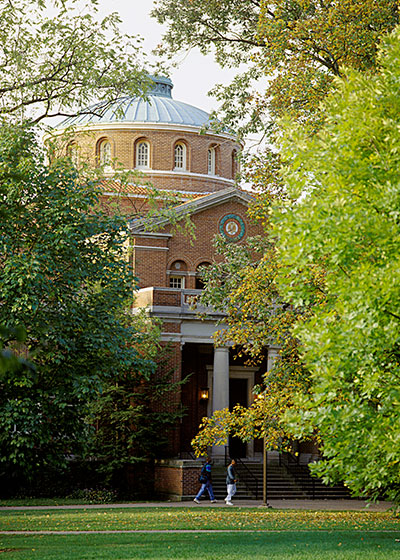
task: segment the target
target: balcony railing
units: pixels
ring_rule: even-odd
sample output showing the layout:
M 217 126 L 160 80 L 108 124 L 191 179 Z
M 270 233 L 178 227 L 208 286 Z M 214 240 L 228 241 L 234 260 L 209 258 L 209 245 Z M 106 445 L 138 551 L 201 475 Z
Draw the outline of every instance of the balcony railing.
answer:
M 198 289 L 187 289 L 160 287 L 149 287 L 138 290 L 136 301 L 136 307 L 141 307 L 158 308 L 162 307 L 167 308 L 173 308 L 181 313 L 194 315 L 199 314 L 215 314 L 212 308 L 204 307 L 206 306 L 196 305 L 198 299 L 201 294 L 202 290 Z

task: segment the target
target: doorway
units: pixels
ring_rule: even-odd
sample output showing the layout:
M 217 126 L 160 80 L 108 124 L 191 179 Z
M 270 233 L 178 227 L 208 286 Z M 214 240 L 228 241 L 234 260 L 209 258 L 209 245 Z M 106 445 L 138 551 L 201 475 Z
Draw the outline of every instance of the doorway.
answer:
M 245 407 L 248 407 L 248 378 L 229 378 L 229 410 L 232 410 L 234 406 L 238 404 Z M 229 436 L 229 450 L 231 458 L 245 458 L 247 454 L 247 444 L 237 437 Z

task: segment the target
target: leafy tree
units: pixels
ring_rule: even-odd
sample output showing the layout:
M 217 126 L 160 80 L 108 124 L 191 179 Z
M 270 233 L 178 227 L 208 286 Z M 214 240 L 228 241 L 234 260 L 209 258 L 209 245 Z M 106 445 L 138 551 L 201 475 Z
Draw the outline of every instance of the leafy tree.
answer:
M 296 328 L 296 333 L 301 342 L 304 360 L 312 375 L 313 389 L 311 394 L 299 394 L 295 400 L 300 412 L 287 414 L 292 427 L 300 437 L 319 429 L 324 459 L 313 469 L 328 481 L 343 480 L 357 495 L 375 497 L 386 491 L 389 498 L 400 500 L 400 356 L 399 225 L 399 193 L 400 137 L 399 131 L 400 33 L 399 28 L 383 41 L 383 49 L 379 56 L 379 71 L 373 76 L 349 69 L 343 80 L 337 81 L 338 92 L 325 103 L 326 127 L 311 139 L 289 121 L 285 126 L 284 156 L 291 162 L 285 177 L 291 196 L 297 200 L 296 205 L 275 212 L 274 223 L 278 235 L 282 266 L 287 267 L 287 273 L 279 278 L 284 297 L 298 306 L 307 305 L 311 297 L 306 284 L 297 280 L 299 274 L 306 279 L 313 267 L 325 269 L 324 304 L 314 309 L 314 315 Z
M 17 354 L 15 346 L 25 341 L 25 333 L 24 329 L 20 327 L 14 328 L 7 328 L 0 325 L 0 379 L 4 377 L 6 372 L 15 371 L 26 367 L 34 369 L 34 366 Z
M 141 94 L 147 81 L 143 69 L 143 57 L 139 48 L 139 39 L 121 34 L 119 28 L 120 20 L 118 15 L 114 13 L 101 20 L 97 20 L 97 6 L 95 0 L 89 0 L 83 5 L 75 0 L 44 1 L 15 0 L 0 2 L 0 18 L 2 23 L 0 31 L 0 116 L 12 117 L 19 122 L 22 116 L 37 122 L 46 117 L 61 115 L 72 115 L 94 102 L 100 102 L 100 110 L 105 110 L 109 102 L 121 95 Z
M 291 205 L 279 174 L 282 163 L 278 148 L 281 131 L 279 118 L 286 113 L 308 130 L 307 134 L 314 133 L 323 125 L 324 115 L 319 103 L 336 87 L 335 79 L 342 75 L 344 67 L 349 66 L 371 75 L 375 72 L 377 47 L 382 37 L 398 23 L 398 1 L 366 1 L 322 2 L 318 0 L 209 2 L 205 0 L 179 3 L 179 11 L 171 0 L 159 0 L 154 13 L 159 21 L 168 25 L 165 41 L 166 52 L 172 57 L 176 51 L 197 47 L 204 53 L 214 52 L 217 61 L 223 66 L 245 68 L 229 86 L 218 86 L 213 92 L 222 105 L 219 115 L 222 119 L 222 127 L 226 124 L 236 127 L 242 125 L 241 134 L 262 130 L 273 147 L 249 158 L 246 170 L 247 177 L 260 194 L 250 212 L 264 228 L 266 236 L 272 241 L 275 236 L 270 226 L 271 206 L 275 199 Z M 255 434 L 268 435 L 269 445 L 276 445 L 282 436 L 290 437 L 294 432 L 281 421 L 284 411 L 293 406 L 295 394 L 308 391 L 310 384 L 309 374 L 300 361 L 295 340 L 290 334 L 295 321 L 309 316 L 314 306 L 324 305 L 324 270 L 317 266 L 308 269 L 309 275 L 299 274 L 292 282 L 301 283 L 308 296 L 307 302 L 300 309 L 287 308 L 287 313 L 274 323 L 274 304 L 285 301 L 276 277 L 286 273 L 281 266 L 279 253 L 270 244 L 258 265 L 238 262 L 228 251 L 225 265 L 236 282 L 227 284 L 231 292 L 212 291 L 223 269 L 215 270 L 214 280 L 210 279 L 210 301 L 228 310 L 228 331 L 221 335 L 227 339 L 245 347 L 252 355 L 259 353 L 261 347 L 271 341 L 270 332 L 274 332 L 278 340 L 284 340 L 281 358 L 265 379 L 265 386 L 260 398 L 249 410 L 237 409 L 233 415 L 225 411 L 223 418 L 206 420 L 195 446 L 210 442 L 219 429 L 229 429 L 246 438 Z
M 158 0 L 153 14 L 161 24 L 168 24 L 164 39 L 164 51 L 171 57 L 180 51 L 196 47 L 204 54 L 213 52 L 216 60 L 222 67 L 238 67 L 241 71 L 229 86 L 218 86 L 213 92 L 222 104 L 220 114 L 224 122 L 236 128 L 245 121 L 243 132 L 265 131 L 269 137 L 277 116 L 289 111 L 294 117 L 305 122 L 318 120 L 318 104 L 332 87 L 332 77 L 340 75 L 344 65 L 365 71 L 374 70 L 376 58 L 376 47 L 383 35 L 394 27 L 398 21 L 398 0 L 344 0 L 340 2 L 315 0 L 197 0 Z M 267 81 L 257 82 L 261 77 L 267 77 Z
M 36 367 L 7 367 L 0 381 L 0 463 L 3 471 L 32 473 L 44 465 L 61 465 L 68 454 L 80 452 L 86 445 L 89 430 L 86 417 L 90 400 L 97 395 L 102 383 L 121 369 L 134 366 L 137 354 L 130 342 L 135 339 L 135 331 L 129 321 L 121 319 L 121 311 L 132 298 L 133 278 L 124 256 L 125 222 L 117 216 L 108 217 L 96 208 L 98 197 L 95 183 L 83 182 L 69 161 L 57 160 L 48 166 L 31 129 L 27 127 L 3 126 L 0 130 L 0 195 L 2 201 L 0 231 L 0 324 L 11 330 L 15 324 L 25 331 L 24 340 L 15 340 L 15 335 L 6 335 L 4 344 Z
M 160 324 L 143 312 L 135 315 L 135 325 L 136 331 L 135 348 L 138 353 L 135 367 L 117 371 L 104 385 L 101 393 L 93 403 L 93 410 L 97 429 L 94 437 L 92 453 L 100 462 L 100 468 L 106 475 L 109 482 L 115 482 L 115 477 L 123 477 L 128 466 L 153 459 L 166 451 L 170 431 L 182 416 L 183 411 L 176 397 L 184 381 L 173 381 L 174 370 L 168 367 L 169 349 L 160 345 Z
M 299 357 L 296 342 L 292 335 L 292 327 L 298 319 L 308 317 L 312 306 L 297 309 L 283 300 L 280 294 L 278 283 L 281 266 L 276 256 L 275 244 L 265 236 L 246 240 L 246 244 L 236 245 L 220 238 L 216 241 L 216 251 L 225 258 L 202 271 L 206 286 L 198 302 L 206 306 L 211 306 L 225 315 L 222 322 L 226 327 L 216 332 L 214 337 L 217 344 L 233 343 L 239 356 L 245 356 L 248 362 L 262 364 L 265 360 L 265 348 L 269 346 L 280 346 L 280 358 L 271 370 L 264 373 L 262 385 L 255 388 L 256 399 L 250 407 L 237 406 L 231 411 L 225 409 L 216 413 L 210 418 L 203 418 L 199 433 L 194 439 L 192 444 L 197 454 L 206 454 L 208 446 L 213 445 L 217 440 L 224 441 L 229 433 L 245 440 L 264 437 L 269 448 L 288 448 L 294 433 L 283 421 L 284 412 L 293 406 L 295 396 L 298 392 L 309 391 L 310 377 Z

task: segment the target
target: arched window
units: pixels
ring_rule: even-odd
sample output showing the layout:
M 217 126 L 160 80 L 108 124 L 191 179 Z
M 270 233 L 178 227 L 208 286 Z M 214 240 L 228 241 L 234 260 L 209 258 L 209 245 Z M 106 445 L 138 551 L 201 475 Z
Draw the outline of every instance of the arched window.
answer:
M 182 276 L 174 275 L 170 275 L 169 282 L 169 286 L 170 288 L 174 288 L 183 289 L 184 287 L 184 277 Z
M 99 164 L 103 166 L 110 166 L 111 164 L 111 144 L 107 139 L 103 140 L 99 143 Z
M 185 276 L 187 273 L 187 266 L 185 262 L 181 260 L 178 260 L 172 263 L 171 268 L 169 272 L 169 287 L 174 288 L 183 289 L 185 286 Z
M 238 162 L 237 157 L 237 150 L 233 150 L 232 153 L 232 159 L 231 166 L 232 179 L 236 179 L 236 176 L 239 170 Z
M 149 166 L 149 156 L 150 152 L 149 143 L 146 141 L 141 141 L 137 144 L 136 149 L 136 167 L 139 168 L 148 168 Z
M 78 165 L 79 161 L 79 150 L 78 146 L 75 142 L 71 142 L 67 147 L 67 157 L 69 157 L 74 165 Z
M 216 160 L 215 153 L 215 149 L 216 148 L 212 147 L 208 149 L 208 174 L 211 175 L 215 175 L 216 165 L 215 166 Z
M 174 152 L 174 168 L 177 170 L 185 170 L 186 168 L 186 146 L 184 143 L 180 142 L 175 145 Z
M 202 262 L 196 267 L 195 288 L 196 289 L 203 289 L 204 287 L 204 270 L 205 268 L 210 266 L 210 262 Z

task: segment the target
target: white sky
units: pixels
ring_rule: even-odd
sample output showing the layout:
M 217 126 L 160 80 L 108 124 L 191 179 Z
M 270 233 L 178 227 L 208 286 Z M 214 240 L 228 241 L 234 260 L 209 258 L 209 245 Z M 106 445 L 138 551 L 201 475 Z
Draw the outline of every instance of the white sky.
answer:
M 174 84 L 172 95 L 177 100 L 188 103 L 208 112 L 217 107 L 216 99 L 207 96 L 207 92 L 217 83 L 228 83 L 237 72 L 233 70 L 222 70 L 213 60 L 212 56 L 205 57 L 198 52 L 192 51 L 187 56 L 181 55 L 182 61 L 178 68 L 174 69 L 170 76 Z M 112 11 L 120 14 L 122 21 L 122 30 L 126 33 L 140 35 L 145 38 L 144 47 L 148 54 L 160 43 L 164 28 L 153 18 L 149 14 L 154 4 L 153 0 L 114 0 L 110 2 L 106 0 L 99 0 L 99 8 L 102 16 Z

